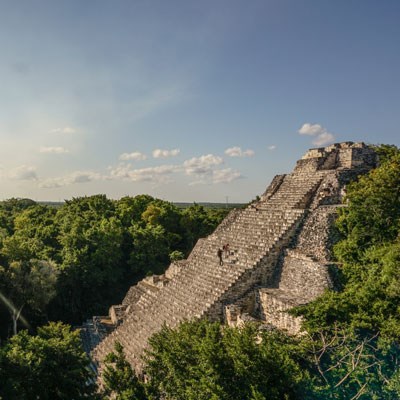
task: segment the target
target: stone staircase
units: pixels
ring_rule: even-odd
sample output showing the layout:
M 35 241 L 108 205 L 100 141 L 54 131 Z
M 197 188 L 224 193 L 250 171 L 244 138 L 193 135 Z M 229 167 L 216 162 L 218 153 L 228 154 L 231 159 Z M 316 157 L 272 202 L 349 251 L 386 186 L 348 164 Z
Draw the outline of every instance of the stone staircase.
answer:
M 356 154 L 357 168 L 366 167 L 361 163 L 364 150 L 368 158 L 367 166 L 372 166 L 373 160 L 370 150 L 364 145 L 345 143 L 311 151 L 297 163 L 294 173 L 275 177 L 270 186 L 258 201 L 241 210 L 233 210 L 210 236 L 199 240 L 187 259 L 171 265 L 164 276 L 148 278 L 130 289 L 121 305 L 111 307 L 110 314 L 115 329 L 98 343 L 92 352 L 93 359 L 101 370 L 103 357 L 113 350 L 114 342 L 118 341 L 123 345 L 126 357 L 139 374 L 143 368 L 142 356 L 148 345 L 148 339 L 165 325 L 173 328 L 183 321 L 195 318 L 206 318 L 223 321 L 228 307 L 236 317 L 241 306 L 249 299 L 256 298 L 258 302 L 256 308 L 259 318 L 277 327 L 285 329 L 292 333 L 299 333 L 301 321 L 290 316 L 286 311 L 294 306 L 307 302 L 319 295 L 330 285 L 327 261 L 329 254 L 322 249 L 329 235 L 323 236 L 334 213 L 331 204 L 340 201 L 343 178 L 348 174 L 355 177 L 352 154 Z M 229 253 L 220 265 L 217 252 L 224 244 L 229 244 Z M 315 232 L 323 238 L 314 240 Z
M 258 308 L 257 312 L 259 319 L 266 321 L 274 326 L 291 334 L 300 334 L 302 318 L 291 316 L 288 311 L 294 307 L 310 302 L 334 286 L 330 275 L 331 259 L 330 251 L 332 246 L 332 241 L 331 227 L 337 214 L 337 208 L 343 205 L 319 205 L 317 199 L 319 189 L 324 188 L 327 181 L 332 181 L 332 174 L 327 174 L 317 191 L 312 206 L 299 231 L 290 245 L 282 253 L 269 285 L 258 289 Z M 340 186 L 336 186 L 336 191 L 331 191 L 328 196 L 337 197 L 336 192 L 340 190 Z M 326 199 L 322 197 L 318 200 L 322 204 Z
M 305 214 L 305 208 L 296 208 L 305 203 L 310 194 L 319 185 L 321 177 L 311 180 L 300 179 L 289 197 L 288 191 L 294 188 L 295 179 L 289 179 L 281 185 L 287 195 L 276 197 L 278 192 L 268 200 L 260 203 L 257 210 L 250 206 L 231 215 L 213 234 L 197 243 L 186 263 L 179 273 L 163 287 L 153 291 L 154 295 L 148 290 L 143 290 L 144 283 L 130 289 L 123 303 L 131 308 L 120 326 L 102 341 L 96 348 L 93 354 L 96 360 L 101 361 L 107 353 L 113 350 L 113 344 L 116 339 L 124 346 L 127 359 L 140 371 L 142 365 L 141 356 L 151 335 L 160 330 L 164 323 L 172 327 L 187 319 L 206 317 L 217 320 L 223 319 L 223 307 L 225 303 L 233 302 L 247 290 L 257 284 L 265 274 L 271 274 L 281 250 L 289 241 Z M 229 242 L 230 254 L 225 260 L 223 265 L 219 265 L 217 250 Z

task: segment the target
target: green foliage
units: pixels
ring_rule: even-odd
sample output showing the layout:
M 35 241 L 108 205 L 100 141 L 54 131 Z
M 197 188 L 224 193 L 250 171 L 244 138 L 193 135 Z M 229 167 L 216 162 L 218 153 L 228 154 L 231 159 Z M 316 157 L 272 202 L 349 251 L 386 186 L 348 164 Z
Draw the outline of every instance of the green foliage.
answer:
M 14 234 L 3 240 L 3 248 L 1 252 L 9 262 L 14 261 L 28 261 L 33 258 L 37 259 L 56 260 L 59 249 L 59 245 L 56 238 L 58 234 L 57 226 L 54 221 L 56 210 L 45 206 L 37 205 L 33 205 L 15 215 L 14 222 Z
M 17 199 L 13 198 L 8 200 L 0 202 L 0 262 L 4 265 L 5 259 L 2 252 L 3 244 L 4 240 L 6 239 L 14 233 L 14 222 L 17 215 L 30 208 L 35 206 L 37 204 L 33 201 L 28 199 Z
M 131 227 L 130 231 L 133 242 L 133 246 L 129 262 L 133 271 L 143 277 L 148 271 L 154 274 L 158 274 L 163 272 L 169 261 L 169 249 L 167 236 L 164 229 L 161 225 L 153 225 L 149 224 L 144 227 L 136 226 Z
M 171 253 L 170 253 L 169 257 L 171 262 L 182 260 L 184 259 L 184 254 L 180 251 L 176 250 Z
M 379 332 L 383 337 L 395 340 L 400 339 L 400 318 L 399 314 L 400 304 L 400 266 L 400 155 L 397 151 L 392 158 L 388 159 L 379 167 L 349 186 L 347 197 L 348 206 L 342 209 L 336 224 L 343 238 L 334 248 L 334 252 L 341 266 L 342 283 L 344 288 L 341 292 L 335 293 L 330 292 L 308 306 L 300 309 L 300 313 L 306 317 L 305 327 L 310 331 L 317 331 L 321 326 L 325 328 L 331 325 L 335 321 L 343 326 L 350 327 L 355 331 L 363 331 Z
M 104 393 L 106 399 L 111 398 L 117 400 L 145 400 L 146 398 L 144 388 L 133 371 L 130 365 L 125 358 L 122 345 L 117 341 L 114 346 L 116 352 L 109 353 L 105 359 L 105 369 L 103 374 L 104 384 Z
M 342 208 L 336 225 L 344 239 L 335 247 L 335 254 L 340 262 L 350 263 L 359 261 L 362 257 L 365 250 L 371 246 L 393 241 L 398 237 L 400 225 L 400 153 L 366 175 L 361 177 L 358 181 L 348 186 L 348 192 L 346 198 L 349 207 Z
M 185 258 L 199 237 L 208 235 L 220 222 L 226 210 L 205 209 L 195 205 L 185 210 L 179 210 L 174 204 L 145 195 L 133 197 L 125 197 L 117 201 L 109 200 L 104 194 L 85 197 L 73 198 L 57 208 L 41 205 L 26 199 L 12 199 L 0 203 L 0 264 L 4 267 L 0 279 L 0 288 L 5 296 L 17 304 L 15 297 L 10 291 L 13 286 L 9 278 L 14 265 L 29 265 L 38 261 L 51 264 L 56 269 L 59 276 L 56 289 L 56 296 L 47 307 L 41 307 L 41 316 L 49 315 L 51 319 L 75 323 L 79 323 L 91 315 L 106 313 L 109 305 L 120 302 L 129 287 L 147 275 L 154 273 L 163 273 L 172 260 Z M 24 305 L 24 314 L 35 325 L 38 321 L 31 311 Z M 0 309 L 0 316 L 6 315 L 4 305 Z M 30 293 L 27 285 L 26 294 Z
M 123 226 L 128 227 L 142 220 L 142 215 L 150 204 L 156 199 L 148 195 L 137 195 L 139 196 L 132 197 L 126 196 L 115 202 L 115 206 L 117 214 L 123 225 Z
M 59 232 L 58 240 L 62 248 L 60 253 L 62 261 L 61 266 L 61 276 L 59 281 L 58 294 L 56 301 L 57 310 L 56 317 L 62 317 L 69 321 L 79 322 L 89 315 L 99 313 L 112 303 L 114 289 L 124 277 L 124 267 L 121 263 L 123 256 L 121 247 L 123 238 L 123 230 L 120 220 L 115 216 L 114 203 L 102 195 L 73 199 L 58 211 L 56 221 L 59 225 Z
M 28 199 L 24 199 L 13 198 L 0 202 L 0 225 L 6 229 L 10 235 L 14 230 L 14 217 L 21 212 L 30 208 L 36 205 L 35 201 Z
M 397 146 L 393 145 L 382 144 L 373 146 L 372 147 L 378 155 L 379 159 L 379 162 L 381 165 L 389 161 L 389 162 L 396 156 L 400 153 L 400 149 Z
M 1 380 L 0 391 L 0 396 L 8 400 L 24 400 L 91 399 L 95 399 L 95 386 L 91 383 L 94 377 L 89 367 L 89 361 L 86 355 L 82 350 L 78 331 L 72 332 L 69 326 L 58 323 L 52 323 L 39 329 L 36 336 L 30 336 L 26 331 L 22 331 L 11 339 L 0 351 L 0 376 Z
M 306 318 L 304 325 L 307 330 L 311 332 L 318 331 L 322 328 L 327 329 L 335 323 L 343 327 L 351 327 L 355 332 L 362 331 L 379 332 L 384 338 L 398 341 L 400 336 L 400 244 L 397 240 L 395 243 L 370 248 L 365 252 L 361 262 L 343 266 L 347 280 L 344 290 L 340 292 L 328 292 L 323 296 L 307 306 L 298 309 L 297 314 L 303 314 Z
M 312 334 L 303 339 L 303 347 L 307 348 L 314 365 L 314 377 L 312 399 L 392 399 L 398 399 L 399 392 L 396 387 L 396 370 L 400 360 L 398 345 L 393 342 L 389 344 L 379 339 L 378 334 L 357 334 L 350 328 L 340 328 L 336 325 L 332 325 L 329 329 Z
M 0 300 L 8 310 L 13 320 L 13 333 L 17 334 L 17 322 L 22 316 L 23 309 L 30 313 L 35 312 L 41 314 L 45 314 L 46 306 L 55 295 L 56 293 L 55 289 L 57 280 L 57 271 L 53 263 L 44 261 L 32 260 L 28 262 L 18 261 L 12 263 L 6 268 L 0 266 L 0 280 L 2 288 L 0 292 Z
M 147 393 L 151 399 L 160 399 L 163 395 L 167 399 L 181 400 L 238 399 L 300 399 L 306 392 L 308 379 L 307 374 L 302 372 L 295 353 L 295 347 L 290 339 L 276 333 L 258 332 L 256 325 L 248 325 L 241 329 L 222 327 L 217 323 L 211 323 L 203 320 L 196 322 L 185 322 L 175 330 L 165 327 L 150 339 L 150 347 L 146 359 L 146 372 L 151 377 Z
M 381 146 L 376 148 L 380 156 L 381 165 L 349 186 L 346 198 L 347 206 L 341 209 L 336 225 L 343 239 L 334 247 L 334 253 L 339 263 L 342 288 L 341 292 L 328 292 L 307 306 L 300 307 L 293 313 L 304 316 L 304 326 L 311 336 L 312 353 L 322 381 L 314 386 L 316 393 L 321 392 L 320 398 L 333 399 L 396 399 L 400 397 L 398 367 L 400 360 L 399 342 L 400 334 L 400 151 L 393 146 Z
M 207 209 L 202 206 L 194 203 L 192 206 L 185 209 L 182 213 L 182 224 L 185 230 L 185 235 L 187 243 L 187 249 L 191 249 L 199 238 L 205 237 L 213 232 L 230 210 L 224 209 Z
M 399 347 L 400 331 L 400 151 L 394 146 L 376 146 L 380 159 L 380 166 L 347 187 L 346 207 L 340 209 L 336 227 L 342 238 L 333 250 L 339 266 L 340 291 L 327 293 L 309 305 L 296 309 L 295 314 L 304 316 L 304 326 L 308 332 L 299 342 L 277 333 L 259 332 L 254 325 L 238 330 L 203 321 L 182 324 L 178 329 L 164 328 L 150 339 L 150 348 L 146 357 L 146 372 L 151 378 L 146 388 L 146 395 L 125 358 L 120 344 L 108 357 L 106 364 L 106 395 L 122 400 L 135 399 L 205 400 L 322 399 L 400 399 Z M 52 317 L 78 322 L 92 314 L 102 314 L 110 304 L 120 301 L 128 286 L 150 273 L 162 273 L 170 262 L 185 257 L 198 239 L 211 233 L 229 210 L 211 210 L 196 204 L 181 211 L 170 203 L 144 195 L 113 201 L 101 195 L 73 199 L 58 209 L 51 209 L 26 199 L 13 199 L 0 203 L 0 294 L 3 306 L 0 311 L 9 310 L 15 327 L 22 310 L 31 322 L 35 315 L 45 317 L 48 302 L 56 294 L 52 304 Z M 29 336 L 26 331 L 18 333 L 0 351 L 0 395 L 5 399 L 65 399 L 94 398 L 87 360 L 79 346 L 77 334 L 58 323 L 38 330 L 37 336 Z

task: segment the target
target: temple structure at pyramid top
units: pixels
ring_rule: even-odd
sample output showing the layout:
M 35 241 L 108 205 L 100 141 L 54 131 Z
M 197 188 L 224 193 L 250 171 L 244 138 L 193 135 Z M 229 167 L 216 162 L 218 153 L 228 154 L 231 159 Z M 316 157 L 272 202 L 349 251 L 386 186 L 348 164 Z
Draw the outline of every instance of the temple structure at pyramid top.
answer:
M 148 344 L 148 339 L 165 324 L 173 328 L 183 321 L 198 318 L 206 318 L 223 322 L 235 326 L 250 320 L 260 321 L 267 326 L 285 330 L 290 334 L 297 334 L 301 328 L 301 319 L 290 316 L 287 312 L 291 307 L 309 302 L 333 286 L 331 276 L 332 224 L 344 197 L 347 184 L 377 165 L 377 157 L 373 149 L 362 143 L 343 142 L 322 148 L 310 149 L 297 163 L 292 173 L 276 176 L 258 201 L 254 202 L 245 208 L 232 210 L 212 234 L 199 240 L 187 259 L 172 263 L 164 275 L 149 277 L 131 287 L 120 305 L 112 306 L 108 317 L 94 317 L 83 325 L 82 333 L 87 350 L 91 355 L 100 373 L 104 357 L 113 350 L 115 340 L 123 345 L 127 359 L 139 374 L 144 371 L 142 356 Z M 229 251 L 223 254 L 221 266 L 217 251 L 225 244 L 229 244 Z

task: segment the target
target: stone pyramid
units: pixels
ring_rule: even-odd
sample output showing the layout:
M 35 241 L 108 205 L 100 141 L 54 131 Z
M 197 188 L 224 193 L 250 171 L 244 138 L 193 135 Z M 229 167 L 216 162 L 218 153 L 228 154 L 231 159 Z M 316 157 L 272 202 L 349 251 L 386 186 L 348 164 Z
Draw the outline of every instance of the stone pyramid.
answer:
M 114 342 L 118 341 L 123 345 L 126 357 L 139 374 L 143 371 L 142 356 L 150 336 L 160 330 L 164 323 L 173 328 L 185 320 L 203 317 L 237 326 L 248 320 L 258 320 L 293 334 L 300 333 L 301 319 L 290 316 L 286 311 L 296 305 L 307 303 L 334 285 L 330 276 L 331 260 L 332 226 L 338 207 L 343 207 L 342 202 L 347 184 L 376 165 L 377 157 L 373 150 L 362 143 L 347 142 L 310 150 L 298 161 L 293 173 L 276 176 L 260 199 L 243 209 L 234 209 L 210 236 L 199 240 L 187 259 L 172 263 L 164 275 L 147 278 L 130 288 L 121 305 L 111 306 L 109 317 L 95 317 L 83 325 L 84 342 L 100 374 L 104 357 L 113 350 Z M 218 249 L 229 242 L 229 252 L 224 257 L 221 266 L 217 255 Z

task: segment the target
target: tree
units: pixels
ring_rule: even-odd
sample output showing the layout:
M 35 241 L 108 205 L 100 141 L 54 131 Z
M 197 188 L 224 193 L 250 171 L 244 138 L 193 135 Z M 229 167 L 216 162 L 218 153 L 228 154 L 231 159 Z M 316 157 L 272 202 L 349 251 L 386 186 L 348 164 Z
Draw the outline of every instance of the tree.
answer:
M 385 343 L 379 338 L 379 334 L 357 334 L 351 329 L 340 327 L 336 324 L 328 329 L 306 335 L 303 339 L 303 346 L 307 348 L 315 368 L 315 375 L 312 399 L 397 399 L 400 392 L 396 386 L 396 372 L 400 359 L 398 347 L 395 343 Z
M 102 376 L 104 380 L 104 395 L 116 400 L 145 400 L 146 398 L 144 388 L 136 376 L 130 365 L 125 358 L 122 345 L 118 342 L 114 344 L 115 352 L 109 353 L 105 359 L 105 369 Z
M 304 320 L 303 326 L 312 338 L 309 343 L 314 359 L 314 364 L 323 382 L 315 384 L 315 392 L 321 392 L 321 398 L 334 399 L 350 398 L 355 399 L 396 399 L 400 396 L 398 367 L 400 360 L 399 340 L 400 336 L 400 180 L 400 151 L 392 146 L 382 146 L 377 149 L 381 159 L 381 165 L 349 186 L 346 198 L 347 206 L 341 209 L 336 225 L 342 237 L 334 248 L 334 254 L 338 262 L 342 289 L 337 292 L 328 292 L 308 305 L 297 308 L 293 314 L 303 316 Z
M 150 377 L 148 394 L 151 399 L 165 398 L 179 400 L 206 400 L 213 399 L 217 400 L 270 399 L 298 399 L 307 398 L 308 384 L 307 372 L 300 369 L 298 351 L 292 340 L 278 333 L 260 332 L 255 325 L 247 325 L 242 329 L 223 327 L 219 324 L 203 321 L 185 322 L 175 329 L 165 327 L 149 340 L 150 349 L 147 353 L 145 371 Z
M 136 224 L 129 229 L 131 235 L 133 244 L 129 263 L 131 267 L 131 270 L 135 272 L 136 276 L 142 277 L 146 274 L 153 273 L 158 274 L 163 273 L 169 264 L 169 257 L 170 249 L 166 232 L 164 228 L 160 225 L 147 224 L 144 228 Z
M 82 349 L 78 331 L 71 331 L 70 327 L 61 323 L 50 323 L 49 325 L 39 328 L 36 336 L 30 336 L 27 331 L 21 331 L 11 339 L 0 351 L 0 377 L 2 378 L 0 388 L 0 396 L 8 400 L 62 400 L 95 399 L 94 375 L 89 366 L 89 360 Z
M 346 199 L 348 206 L 340 209 L 340 213 L 336 225 L 343 238 L 335 247 L 335 254 L 339 261 L 349 264 L 360 261 L 364 252 L 370 246 L 383 244 L 395 240 L 398 236 L 400 229 L 400 153 L 398 153 L 389 160 L 386 160 L 380 167 L 373 170 L 367 175 L 360 177 L 359 181 L 349 185 Z
M 14 222 L 14 234 L 3 241 L 3 247 L 2 252 L 9 262 L 13 261 L 34 259 L 53 260 L 59 260 L 59 253 L 60 247 L 57 240 L 58 232 L 57 225 L 55 222 L 56 209 L 36 204 L 15 215 Z
M 176 206 L 169 202 L 157 199 L 149 205 L 142 215 L 142 221 L 148 226 L 150 225 L 154 227 L 161 226 L 165 233 L 165 239 L 170 251 L 177 250 L 183 250 L 184 248 L 183 236 L 184 232 L 181 223 L 181 214 L 179 210 Z
M 152 196 L 146 195 L 137 195 L 139 196 L 132 197 L 126 196 L 115 202 L 116 212 L 124 227 L 128 228 L 134 224 L 140 222 L 142 219 L 142 215 L 150 204 L 155 200 Z
M 63 316 L 67 321 L 78 322 L 90 315 L 98 313 L 104 313 L 108 306 L 119 299 L 115 295 L 124 278 L 126 266 L 122 261 L 123 257 L 121 246 L 123 235 L 123 229 L 119 220 L 114 214 L 112 202 L 100 196 L 92 196 L 92 198 L 75 199 L 71 204 L 67 204 L 56 217 L 60 226 L 59 241 L 62 247 L 61 253 L 62 261 L 56 306 L 57 310 L 56 317 Z
M 36 202 L 30 199 L 11 198 L 7 200 L 0 202 L 0 225 L 6 228 L 9 234 L 12 234 L 14 230 L 14 219 L 15 215 L 36 205 Z
M 396 153 L 392 158 L 387 160 L 379 167 L 349 186 L 347 196 L 348 206 L 343 208 L 336 223 L 343 239 L 334 246 L 334 253 L 340 266 L 343 290 L 339 292 L 329 292 L 307 306 L 299 308 L 301 314 L 306 317 L 305 326 L 309 331 L 317 331 L 322 327 L 326 328 L 333 325 L 334 321 L 345 326 L 350 326 L 355 332 L 363 330 L 379 334 L 390 340 L 400 340 L 400 317 L 398 311 L 400 304 L 399 278 L 400 248 L 400 154 Z
M 225 215 L 226 213 L 225 209 L 213 210 L 207 210 L 202 206 L 195 203 L 182 212 L 182 224 L 185 230 L 185 235 L 187 243 L 187 250 L 191 250 L 199 238 L 205 237 L 213 232 Z
M 28 308 L 32 311 L 38 312 L 44 314 L 46 311 L 46 307 L 55 294 L 55 288 L 57 280 L 57 271 L 55 265 L 49 262 L 37 260 L 29 261 L 14 261 L 8 268 L 0 267 L 0 281 L 4 289 L 4 294 L 0 293 L 0 300 L 7 308 L 11 316 L 13 324 L 13 334 L 17 334 L 17 325 L 22 316 L 22 312 L 24 308 Z M 25 325 L 28 322 L 24 321 Z
M 36 204 L 33 200 L 27 199 L 18 199 L 14 198 L 0 202 L 0 251 L 3 247 L 4 240 L 13 234 L 15 230 L 14 221 L 15 223 L 15 218 L 18 214 L 35 206 Z M 0 263 L 4 265 L 5 260 L 1 251 L 0 252 Z

